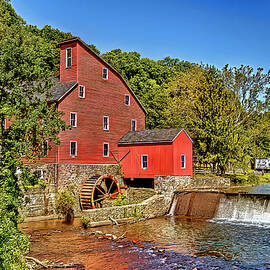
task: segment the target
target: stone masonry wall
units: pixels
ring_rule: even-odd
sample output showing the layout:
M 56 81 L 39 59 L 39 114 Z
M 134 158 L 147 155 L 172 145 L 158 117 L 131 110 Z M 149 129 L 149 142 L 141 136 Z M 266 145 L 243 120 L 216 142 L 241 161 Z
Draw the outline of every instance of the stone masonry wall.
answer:
M 230 186 L 230 181 L 231 180 L 220 177 L 207 177 L 192 179 L 188 176 L 169 176 L 165 175 L 167 176 L 155 176 L 154 180 L 154 184 L 155 190 L 157 193 L 162 194 L 165 196 L 165 200 L 169 202 L 171 202 L 174 194 L 175 192 L 190 189 L 209 189 L 226 188 Z
M 109 207 L 105 208 L 93 209 L 83 211 L 83 216 L 90 218 L 90 222 L 110 221 L 110 217 L 114 219 L 119 219 L 133 217 L 152 217 L 150 218 L 162 216 L 166 214 L 168 210 L 168 207 L 166 203 L 163 195 L 155 195 L 141 203 L 121 206 Z
M 57 196 L 57 189 L 54 187 L 48 187 L 45 189 L 43 189 L 39 187 L 33 187 L 24 192 L 23 204 L 24 206 L 20 211 L 21 215 L 25 218 L 27 217 L 46 216 L 52 216 L 52 215 L 56 217 L 55 210 L 55 204 Z
M 156 194 L 156 193 L 154 189 L 146 188 L 134 188 L 132 187 L 127 189 L 127 197 L 129 204 L 133 204 L 140 203 Z

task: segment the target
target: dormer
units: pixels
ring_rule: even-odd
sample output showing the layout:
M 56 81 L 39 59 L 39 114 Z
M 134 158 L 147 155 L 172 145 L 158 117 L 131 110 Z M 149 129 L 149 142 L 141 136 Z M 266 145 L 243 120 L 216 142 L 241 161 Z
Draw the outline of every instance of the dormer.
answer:
M 78 81 L 77 75 L 78 71 L 78 61 L 77 52 L 78 44 L 78 40 L 77 38 L 73 38 L 59 43 L 60 47 L 60 82 L 63 82 Z

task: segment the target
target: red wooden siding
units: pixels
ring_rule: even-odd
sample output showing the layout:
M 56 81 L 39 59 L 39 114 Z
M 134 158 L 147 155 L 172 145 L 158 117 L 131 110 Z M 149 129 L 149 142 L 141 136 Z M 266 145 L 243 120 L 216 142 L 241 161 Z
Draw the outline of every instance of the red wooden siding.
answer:
M 58 109 L 64 112 L 63 120 L 68 124 L 70 123 L 70 112 L 77 112 L 77 126 L 71 130 L 67 130 L 59 134 L 61 144 L 53 151 L 59 153 L 49 153 L 46 163 L 56 162 L 54 156 L 58 156 L 57 164 L 109 164 L 116 163 L 110 152 L 109 157 L 103 157 L 103 143 L 109 143 L 109 151 L 114 151 L 117 157 L 117 143 L 122 136 L 131 130 L 131 119 L 137 119 L 137 129 L 145 130 L 145 114 L 138 102 L 118 74 L 100 60 L 96 55 L 92 53 L 83 45 L 77 41 L 70 44 L 65 44 L 61 45 L 60 82 L 78 81 L 78 85 L 85 85 L 85 99 L 78 96 L 78 86 L 64 97 L 58 104 Z M 66 48 L 72 47 L 72 67 L 66 70 Z M 77 157 L 71 157 L 70 155 L 70 141 L 77 141 Z M 103 116 L 109 116 L 109 131 L 103 131 Z M 108 80 L 102 80 L 102 70 L 104 66 L 109 69 L 109 76 Z M 130 95 L 130 106 L 126 106 L 124 102 L 126 93 Z M 42 158 L 41 163 L 46 160 Z
M 192 176 L 192 142 L 183 130 L 174 141 L 173 143 L 166 143 L 144 144 L 123 145 L 119 145 L 119 154 L 120 158 L 130 151 L 130 153 L 123 159 L 122 164 L 122 169 L 124 173 L 124 178 L 154 178 L 155 175 L 187 175 Z M 141 164 L 141 155 L 148 155 L 148 169 L 142 169 Z M 185 154 L 186 158 L 186 168 L 181 170 L 180 158 L 181 154 Z

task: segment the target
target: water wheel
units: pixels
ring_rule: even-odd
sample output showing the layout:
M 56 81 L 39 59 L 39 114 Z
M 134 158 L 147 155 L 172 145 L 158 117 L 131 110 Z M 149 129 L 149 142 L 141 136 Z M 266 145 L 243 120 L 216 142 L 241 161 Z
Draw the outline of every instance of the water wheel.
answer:
M 113 176 L 109 175 L 102 175 L 104 176 L 95 175 L 88 179 L 84 184 L 81 190 L 80 197 L 81 205 L 83 209 L 98 208 L 100 208 L 105 205 L 112 204 L 113 199 L 115 199 L 120 192 L 120 188 L 118 182 Z

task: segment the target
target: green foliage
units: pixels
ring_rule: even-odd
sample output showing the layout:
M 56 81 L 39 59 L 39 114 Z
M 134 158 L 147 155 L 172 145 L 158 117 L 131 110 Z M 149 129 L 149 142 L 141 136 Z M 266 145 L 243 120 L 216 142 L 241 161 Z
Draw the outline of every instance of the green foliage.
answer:
M 88 217 L 82 216 L 81 219 L 84 229 L 87 229 L 90 223 L 90 218 Z
M 18 225 L 21 221 L 18 209 L 22 206 L 22 190 L 19 188 L 36 179 L 23 165 L 21 156 L 25 156 L 27 160 L 33 161 L 37 159 L 41 156 L 42 143 L 46 139 L 56 142 L 58 141 L 57 134 L 65 128 L 65 123 L 59 118 L 63 115 L 57 111 L 54 106 L 48 107 L 46 98 L 48 95 L 48 89 L 51 85 L 47 78 L 53 71 L 55 64 L 52 58 L 56 56 L 54 48 L 52 44 L 44 41 L 41 37 L 33 35 L 27 28 L 25 23 L 16 13 L 8 1 L 0 0 L 0 93 L 0 147 L 1 151 L 0 160 L 0 269 L 27 269 L 23 257 L 29 247 L 29 242 L 27 237 L 19 231 Z M 4 123 L 5 119 L 12 120 L 8 128 L 4 130 Z
M 102 55 L 102 58 L 115 68 L 119 72 L 120 72 L 124 78 L 129 84 L 148 112 L 146 123 L 148 128 L 152 128 L 161 127 L 163 122 L 165 122 L 164 115 L 164 111 L 170 104 L 169 92 L 167 90 L 168 83 L 174 78 L 181 64 L 179 60 L 175 60 L 175 64 L 168 64 L 169 60 L 161 60 L 157 62 L 148 58 L 142 58 L 138 52 L 122 52 L 121 49 L 116 49 Z M 184 70 L 189 69 L 185 67 Z
M 120 206 L 129 204 L 128 203 L 128 201 L 125 195 L 120 193 L 116 196 L 118 197 L 113 201 L 113 205 L 116 206 Z
M 75 198 L 71 191 L 68 190 L 58 191 L 58 195 L 56 203 L 56 211 L 57 213 L 62 215 L 65 217 L 66 221 L 68 221 L 72 218 L 74 210 L 75 200 Z

